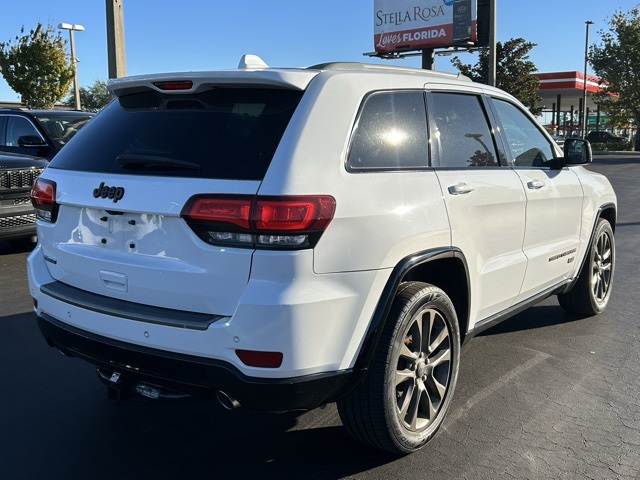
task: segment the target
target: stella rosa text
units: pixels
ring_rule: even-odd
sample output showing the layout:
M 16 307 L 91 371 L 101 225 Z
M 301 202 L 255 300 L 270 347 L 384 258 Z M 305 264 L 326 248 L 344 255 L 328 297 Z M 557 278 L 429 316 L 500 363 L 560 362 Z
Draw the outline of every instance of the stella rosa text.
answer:
M 376 13 L 376 26 L 389 25 L 402 25 L 409 22 L 423 21 L 427 21 L 433 18 L 446 15 L 443 6 L 433 6 L 424 8 L 416 5 L 411 12 L 410 10 L 404 11 L 392 12 L 386 13 L 381 10 Z

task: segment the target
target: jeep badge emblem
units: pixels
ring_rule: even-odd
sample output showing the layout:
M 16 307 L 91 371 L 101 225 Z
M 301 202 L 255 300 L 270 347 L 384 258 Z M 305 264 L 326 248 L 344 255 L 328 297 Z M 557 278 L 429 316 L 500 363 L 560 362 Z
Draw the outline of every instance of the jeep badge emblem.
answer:
M 96 198 L 107 198 L 112 199 L 115 204 L 118 201 L 123 198 L 125 191 L 124 187 L 107 186 L 102 182 L 97 188 L 93 190 L 93 196 Z

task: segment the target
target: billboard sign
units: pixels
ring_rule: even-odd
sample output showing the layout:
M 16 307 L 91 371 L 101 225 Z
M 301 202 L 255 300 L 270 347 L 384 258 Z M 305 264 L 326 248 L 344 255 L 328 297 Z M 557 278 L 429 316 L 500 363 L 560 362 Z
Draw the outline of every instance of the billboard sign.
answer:
M 393 52 L 438 47 L 446 47 L 458 45 L 466 45 L 477 40 L 477 0 L 374 0 L 374 43 L 376 52 Z

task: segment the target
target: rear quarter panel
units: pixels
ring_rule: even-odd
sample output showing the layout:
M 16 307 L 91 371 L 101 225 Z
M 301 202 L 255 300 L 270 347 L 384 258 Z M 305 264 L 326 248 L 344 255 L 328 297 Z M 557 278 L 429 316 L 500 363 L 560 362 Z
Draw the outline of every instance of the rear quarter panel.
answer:
M 334 217 L 314 251 L 314 269 L 316 273 L 326 273 L 393 268 L 403 257 L 425 249 L 450 245 L 449 225 L 438 181 L 434 172 L 429 170 L 419 171 L 348 173 L 345 167 L 351 133 L 362 101 L 369 92 L 400 89 L 423 90 L 425 81 L 424 76 L 418 75 L 401 76 L 368 72 L 327 74 L 316 76 L 311 83 L 289 125 L 259 191 L 262 195 L 301 194 L 331 194 L 336 200 L 336 209 Z

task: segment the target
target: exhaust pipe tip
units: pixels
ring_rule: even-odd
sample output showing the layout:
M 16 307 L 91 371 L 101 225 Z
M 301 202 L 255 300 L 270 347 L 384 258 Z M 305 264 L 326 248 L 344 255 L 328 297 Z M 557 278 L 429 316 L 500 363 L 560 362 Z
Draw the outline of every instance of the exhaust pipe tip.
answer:
M 226 409 L 230 411 L 238 408 L 242 405 L 235 399 L 231 397 L 223 391 L 218 390 L 216 393 L 216 397 L 220 404 Z

